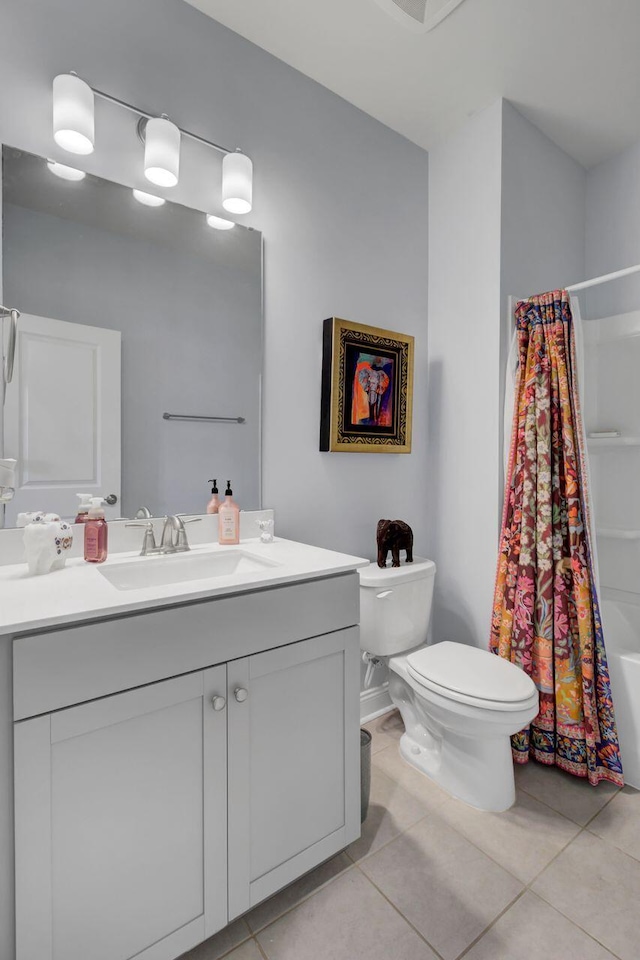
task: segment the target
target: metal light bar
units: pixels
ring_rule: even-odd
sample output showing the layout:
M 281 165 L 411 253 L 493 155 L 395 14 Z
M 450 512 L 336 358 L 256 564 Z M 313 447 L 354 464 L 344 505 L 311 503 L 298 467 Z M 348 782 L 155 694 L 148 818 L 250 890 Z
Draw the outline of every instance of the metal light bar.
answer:
M 92 87 L 94 95 L 108 102 L 128 110 L 137 115 L 145 121 L 153 119 L 155 115 L 148 113 L 129 103 L 98 89 Z M 224 154 L 234 153 L 234 149 L 223 146 L 193 133 L 183 128 L 179 127 L 181 134 L 195 141 L 212 148 Z M 139 123 L 139 135 L 141 131 L 141 125 Z M 144 128 L 144 123 L 142 123 L 142 131 Z

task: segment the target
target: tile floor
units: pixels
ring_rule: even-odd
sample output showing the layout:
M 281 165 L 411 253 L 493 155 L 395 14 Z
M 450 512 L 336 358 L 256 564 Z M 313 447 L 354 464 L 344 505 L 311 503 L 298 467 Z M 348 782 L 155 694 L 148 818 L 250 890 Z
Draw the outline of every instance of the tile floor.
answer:
M 180 960 L 377 960 L 625 960 L 639 960 L 640 951 L 640 791 L 601 784 L 596 788 L 558 771 L 531 764 L 516 769 L 517 803 L 505 814 L 483 814 L 451 798 L 400 758 L 397 744 L 404 727 L 395 711 L 367 725 L 373 735 L 371 804 L 361 838 L 342 853 L 299 880 L 188 954 Z

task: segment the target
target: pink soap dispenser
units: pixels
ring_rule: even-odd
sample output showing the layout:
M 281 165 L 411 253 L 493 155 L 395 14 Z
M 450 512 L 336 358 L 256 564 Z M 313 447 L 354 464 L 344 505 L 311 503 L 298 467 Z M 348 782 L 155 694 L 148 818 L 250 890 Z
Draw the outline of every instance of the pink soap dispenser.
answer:
M 93 563 L 102 563 L 107 559 L 108 547 L 108 528 L 102 504 L 105 503 L 101 497 L 92 498 L 87 519 L 84 526 L 84 560 Z
M 80 502 L 78 507 L 78 511 L 74 523 L 85 523 L 88 518 L 89 505 L 92 499 L 92 494 L 86 494 L 78 493 L 76 495 Z
M 239 515 L 239 507 L 232 498 L 232 490 L 230 486 L 230 481 L 227 481 L 227 487 L 225 493 L 225 500 L 219 507 L 218 515 L 219 533 L 219 544 L 234 545 L 239 543 L 240 520 Z
M 212 496 L 206 507 L 206 513 L 210 515 L 218 514 L 219 510 L 219 498 L 218 493 L 217 480 L 213 478 L 213 480 L 208 481 L 213 484 L 211 492 Z

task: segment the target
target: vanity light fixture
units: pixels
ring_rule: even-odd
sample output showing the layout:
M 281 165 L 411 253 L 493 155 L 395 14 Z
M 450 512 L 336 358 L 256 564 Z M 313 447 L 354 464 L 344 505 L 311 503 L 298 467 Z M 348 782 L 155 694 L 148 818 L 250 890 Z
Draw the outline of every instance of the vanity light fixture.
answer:
M 246 214 L 252 210 L 252 161 L 238 149 L 232 153 L 227 153 L 222 162 L 222 204 L 226 211 L 237 214 Z
M 179 177 L 179 170 L 181 135 L 178 127 L 164 115 L 161 117 L 148 119 L 145 125 L 144 138 L 145 142 L 144 163 L 144 172 L 147 179 L 158 186 L 171 187 L 177 185 Z
M 206 215 L 206 221 L 209 226 L 218 230 L 230 230 L 235 226 L 235 222 L 210 214 Z
M 57 177 L 70 181 L 82 181 L 86 176 L 86 172 L 82 170 L 51 160 L 47 160 L 48 169 Z
M 150 207 L 159 207 L 165 204 L 165 199 L 134 188 L 132 191 L 134 198 L 139 202 Z
M 138 117 L 138 134 L 145 146 L 144 157 L 144 172 L 147 179 L 161 187 L 171 187 L 178 184 L 181 140 L 185 136 L 222 154 L 222 205 L 229 212 L 240 215 L 249 213 L 252 208 L 252 191 L 253 169 L 252 161 L 238 148 L 234 151 L 177 126 L 166 115 L 154 116 L 125 101 L 92 87 L 73 73 L 57 75 L 53 82 L 53 121 L 54 139 L 59 146 L 72 153 L 87 154 L 94 150 L 94 98 L 97 97 L 133 113 Z
M 55 142 L 63 149 L 74 154 L 87 155 L 93 152 L 95 135 L 94 120 L 94 93 L 90 86 L 76 75 L 71 73 L 56 76 L 53 82 L 53 133 Z

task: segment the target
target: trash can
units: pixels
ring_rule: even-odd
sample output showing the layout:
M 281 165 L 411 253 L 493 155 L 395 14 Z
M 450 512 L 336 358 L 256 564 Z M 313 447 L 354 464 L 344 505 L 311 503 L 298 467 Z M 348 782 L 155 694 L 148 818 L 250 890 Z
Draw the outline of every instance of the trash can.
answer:
M 370 790 L 371 768 L 371 747 L 372 735 L 366 730 L 361 728 L 360 733 L 360 752 L 361 774 L 361 823 L 365 821 L 368 813 Z

